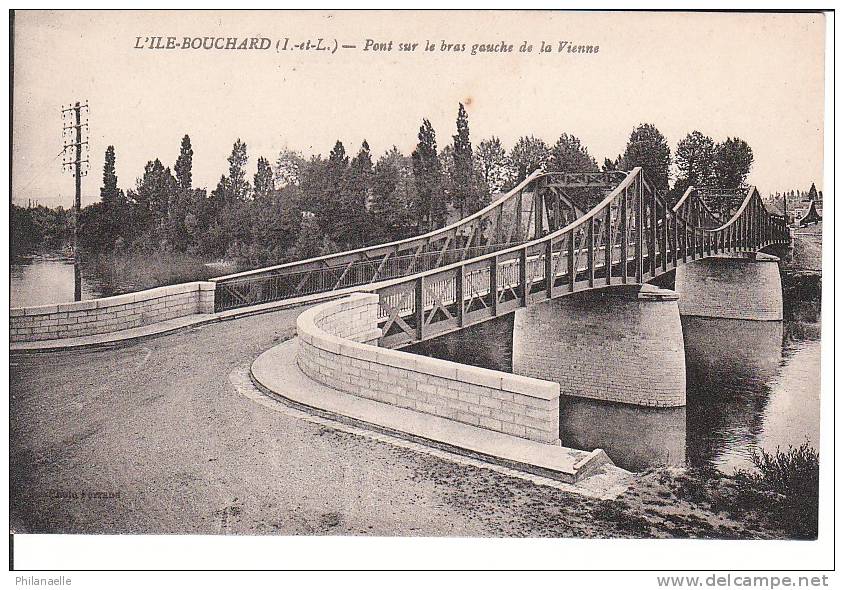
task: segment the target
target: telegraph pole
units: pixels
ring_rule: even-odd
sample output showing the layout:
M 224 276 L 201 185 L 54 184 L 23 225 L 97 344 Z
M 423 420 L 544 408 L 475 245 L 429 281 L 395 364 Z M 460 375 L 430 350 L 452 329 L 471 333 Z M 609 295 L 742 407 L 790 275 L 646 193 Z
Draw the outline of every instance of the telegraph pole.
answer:
M 81 208 L 81 179 L 87 172 L 89 160 L 87 159 L 88 145 L 88 104 L 77 101 L 72 106 L 62 107 L 63 129 L 63 170 L 70 170 L 75 179 L 75 197 L 73 209 L 73 247 L 75 279 L 74 290 L 74 296 L 75 302 L 81 300 L 81 276 L 79 266 L 78 233 L 78 221 Z M 84 123 L 82 119 L 83 110 L 85 116 Z

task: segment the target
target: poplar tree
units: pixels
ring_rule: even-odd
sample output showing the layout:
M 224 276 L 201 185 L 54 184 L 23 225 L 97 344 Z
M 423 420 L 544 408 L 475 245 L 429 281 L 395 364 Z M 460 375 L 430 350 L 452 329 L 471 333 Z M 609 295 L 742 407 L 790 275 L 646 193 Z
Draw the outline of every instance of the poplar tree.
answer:
M 174 166 L 174 170 L 179 190 L 185 193 L 192 191 L 192 159 L 194 154 L 191 143 L 190 137 L 186 134 L 181 140 L 180 151 L 179 155 Z
M 369 234 L 368 212 L 367 208 L 372 185 L 373 166 L 368 142 L 364 140 L 358 153 L 351 161 L 346 182 L 344 184 L 340 195 L 341 215 L 338 221 L 338 229 L 337 242 L 350 248 L 354 248 L 364 245 Z
M 229 167 L 229 174 L 227 180 L 228 197 L 229 202 L 243 202 L 248 199 L 251 188 L 246 178 L 246 173 L 245 168 L 248 162 L 247 145 L 238 138 L 234 144 L 231 155 L 228 157 Z
M 420 231 L 429 231 L 436 227 L 440 227 L 445 223 L 446 209 L 442 193 L 440 165 L 437 153 L 436 134 L 429 120 L 424 118 L 418 134 L 418 143 L 412 155 L 414 178 L 417 191 L 416 208 L 417 226 Z
M 265 200 L 269 198 L 275 189 L 274 182 L 274 176 L 273 171 L 267 159 L 260 156 L 257 163 L 257 171 L 253 178 L 253 190 L 255 198 Z
M 454 206 L 460 211 L 460 217 L 464 218 L 467 202 L 472 201 L 473 182 L 473 157 L 469 129 L 468 117 L 463 103 L 459 103 L 459 107 L 456 122 L 457 133 L 453 137 L 453 158 L 452 187 L 453 193 L 452 197 Z
M 103 172 L 103 185 L 100 191 L 101 200 L 107 209 L 111 209 L 118 205 L 120 197 L 120 192 L 117 185 L 118 181 L 115 168 L 116 159 L 114 146 L 109 145 L 106 150 Z

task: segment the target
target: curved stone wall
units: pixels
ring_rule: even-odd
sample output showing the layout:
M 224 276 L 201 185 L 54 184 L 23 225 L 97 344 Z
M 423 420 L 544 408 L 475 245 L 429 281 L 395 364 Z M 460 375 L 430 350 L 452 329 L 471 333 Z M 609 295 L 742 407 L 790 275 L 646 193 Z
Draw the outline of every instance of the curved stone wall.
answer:
M 514 324 L 513 369 L 515 373 L 554 381 L 560 384 L 562 394 L 645 406 L 666 407 L 684 406 L 686 402 L 686 377 L 683 334 L 678 308 L 677 296 L 674 292 L 646 285 L 639 291 L 628 288 L 614 288 L 593 292 L 586 292 L 542 303 L 517 310 Z
M 378 294 L 356 294 L 341 300 L 328 302 L 312 307 L 297 318 L 299 345 L 297 362 L 301 370 L 312 379 L 338 390 L 357 396 L 548 444 L 559 445 L 559 384 L 378 347 L 377 341 L 381 334 L 378 324 Z
M 214 292 L 215 286 L 213 282 L 192 282 L 142 291 L 118 296 L 70 303 L 22 308 L 11 308 L 10 313 L 10 342 L 26 342 L 94 335 L 138 327 L 180 317 L 196 314 L 209 314 L 214 312 Z
M 681 315 L 737 319 L 778 321 L 783 319 L 783 308 L 782 287 L 777 256 L 761 254 L 744 256 L 724 256 L 701 259 L 678 267 L 676 271 L 675 289 L 680 296 L 679 306 Z

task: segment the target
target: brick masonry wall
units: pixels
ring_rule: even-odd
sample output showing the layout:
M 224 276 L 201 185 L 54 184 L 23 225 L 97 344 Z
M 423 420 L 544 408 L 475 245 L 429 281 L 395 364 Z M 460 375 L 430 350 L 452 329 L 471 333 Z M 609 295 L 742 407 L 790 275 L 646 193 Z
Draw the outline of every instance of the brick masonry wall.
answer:
M 683 336 L 676 296 L 673 292 L 645 286 L 641 293 L 627 289 L 612 289 L 582 293 L 542 303 L 517 310 L 514 323 L 513 369 L 515 373 L 555 381 L 561 385 L 561 394 L 644 406 L 673 407 L 686 405 L 686 379 Z
M 783 319 L 783 309 L 782 288 L 777 258 L 759 255 L 759 259 L 736 257 L 716 257 L 703 259 L 678 267 L 676 271 L 675 289 L 680 295 L 679 307 L 681 315 L 752 320 L 765 320 L 774 321 Z
M 559 385 L 545 381 L 377 347 L 380 330 L 377 325 L 378 295 L 357 294 L 343 300 L 324 303 L 307 310 L 296 319 L 299 338 L 298 363 L 303 372 L 318 382 L 357 396 L 548 444 L 559 445 Z
M 24 342 L 94 335 L 138 327 L 188 315 L 214 313 L 214 282 L 192 282 L 106 298 L 63 304 L 10 309 L 10 341 L 15 342 Z

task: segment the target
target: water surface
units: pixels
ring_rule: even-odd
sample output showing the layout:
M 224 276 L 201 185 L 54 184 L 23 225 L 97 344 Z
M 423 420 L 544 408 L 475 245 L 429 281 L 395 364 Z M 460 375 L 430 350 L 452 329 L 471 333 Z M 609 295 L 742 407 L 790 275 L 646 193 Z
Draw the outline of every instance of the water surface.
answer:
M 665 465 L 711 466 L 727 473 L 751 466 L 753 450 L 764 449 L 770 452 L 801 444 L 807 440 L 817 449 L 819 438 L 820 325 L 804 312 L 800 321 L 770 322 L 690 317 L 682 317 L 687 373 L 687 406 L 679 408 L 651 408 L 565 396 L 560 400 L 560 434 L 563 445 L 583 449 L 603 448 L 618 465 L 633 470 Z M 407 351 L 508 372 L 512 371 L 512 318 L 512 314 L 410 347 Z M 800 302 L 786 301 L 786 305 L 804 305 Z M 789 307 L 785 317 L 796 316 Z

